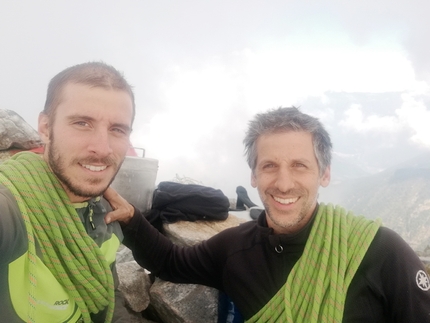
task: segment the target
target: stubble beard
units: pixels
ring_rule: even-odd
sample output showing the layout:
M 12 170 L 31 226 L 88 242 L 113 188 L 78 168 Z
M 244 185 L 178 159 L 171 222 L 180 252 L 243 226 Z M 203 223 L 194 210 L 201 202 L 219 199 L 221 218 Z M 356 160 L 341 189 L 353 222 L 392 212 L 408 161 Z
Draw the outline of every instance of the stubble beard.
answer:
M 288 230 L 292 229 L 300 223 L 305 217 L 305 213 L 301 210 L 299 214 L 293 218 L 289 218 L 291 217 L 291 213 L 287 212 L 278 211 L 273 211 L 269 205 L 268 204 L 264 204 L 267 216 L 268 216 L 275 225 L 284 229 Z
M 51 169 L 65 188 L 74 195 L 85 198 L 91 198 L 99 196 L 103 194 L 113 181 L 120 168 L 121 164 L 117 165 L 112 158 L 90 159 L 80 160 L 80 163 L 85 163 L 100 162 L 104 164 L 109 165 L 109 167 L 116 167 L 116 171 L 114 175 L 109 182 L 104 188 L 97 190 L 91 190 L 84 187 L 86 183 L 91 186 L 99 183 L 103 180 L 99 179 L 86 179 L 85 183 L 73 183 L 70 177 L 67 176 L 65 170 L 68 166 L 62 158 L 55 145 L 55 141 L 52 132 L 51 134 L 51 143 L 48 150 L 48 163 Z M 72 160 L 71 165 L 78 163 L 78 160 Z
M 298 214 L 294 215 L 294 213 L 287 211 L 274 210 L 267 201 L 267 198 L 272 198 L 272 195 L 276 196 L 280 196 L 283 194 L 277 194 L 277 192 L 273 192 L 267 191 L 263 198 L 260 193 L 260 197 L 263 202 L 265 209 L 267 215 L 274 224 L 284 229 L 289 230 L 293 229 L 301 223 L 307 216 L 310 211 L 311 206 L 312 202 L 308 201 L 303 205 Z M 307 195 L 301 190 L 293 190 L 286 193 L 287 195 L 294 196 L 300 196 L 300 199 L 305 198 Z M 295 216 L 292 219 L 291 216 Z

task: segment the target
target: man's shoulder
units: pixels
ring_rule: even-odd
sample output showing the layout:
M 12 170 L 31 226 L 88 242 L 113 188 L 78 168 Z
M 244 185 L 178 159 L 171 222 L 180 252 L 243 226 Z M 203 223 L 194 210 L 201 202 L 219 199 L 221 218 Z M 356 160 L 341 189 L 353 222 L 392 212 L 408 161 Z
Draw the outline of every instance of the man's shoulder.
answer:
M 6 216 L 11 214 L 12 213 L 18 213 L 19 215 L 19 208 L 15 198 L 9 189 L 0 183 L 0 214 L 2 215 L 1 220 L 3 220 Z
M 381 226 L 375 236 L 375 243 L 376 245 L 385 249 L 396 248 L 406 248 L 410 249 L 409 245 L 407 243 L 398 233 L 391 229 L 387 227 L 383 226 Z
M 419 258 L 415 252 L 411 247 L 398 233 L 391 229 L 383 226 L 381 226 L 375 236 L 367 252 L 366 257 L 372 263 L 383 263 L 387 264 L 390 263 L 397 264 L 401 258 L 402 259 L 401 264 L 409 263 L 419 265 L 421 264 Z
M 27 236 L 24 222 L 17 203 L 14 197 L 8 188 L 0 184 L 0 252 L 2 260 L 6 260 L 13 257 L 12 253 L 21 252 L 26 244 L 27 242 Z

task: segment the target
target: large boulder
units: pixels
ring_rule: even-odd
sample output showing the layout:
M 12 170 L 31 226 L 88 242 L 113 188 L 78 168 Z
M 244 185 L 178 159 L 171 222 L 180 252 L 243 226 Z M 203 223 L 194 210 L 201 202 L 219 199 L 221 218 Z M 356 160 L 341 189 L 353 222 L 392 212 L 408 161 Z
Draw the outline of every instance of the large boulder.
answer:
M 181 221 L 174 223 L 167 223 L 163 225 L 165 235 L 173 242 L 178 245 L 185 246 L 191 246 L 209 238 L 218 233 L 228 228 L 239 225 L 239 224 L 244 222 L 245 220 L 230 214 L 229 215 L 226 220 L 220 221 L 205 221 L 201 220 L 193 222 L 187 221 Z
M 20 149 L 27 150 L 39 147 L 43 144 L 37 132 L 15 112 L 10 110 L 4 110 L 0 109 L 0 150 L 16 149 Z
M 127 306 L 131 310 L 135 312 L 141 312 L 145 310 L 148 306 L 150 301 L 149 292 L 151 285 L 151 281 L 149 276 L 147 272 L 140 266 L 134 261 L 119 263 L 117 267 L 118 276 L 121 283 L 119 289 L 123 294 L 125 298 Z
M 156 312 L 160 322 L 168 323 L 217 323 L 218 313 L 218 292 L 216 289 L 194 284 L 176 284 L 162 280 L 157 278 L 150 289 L 151 306 Z

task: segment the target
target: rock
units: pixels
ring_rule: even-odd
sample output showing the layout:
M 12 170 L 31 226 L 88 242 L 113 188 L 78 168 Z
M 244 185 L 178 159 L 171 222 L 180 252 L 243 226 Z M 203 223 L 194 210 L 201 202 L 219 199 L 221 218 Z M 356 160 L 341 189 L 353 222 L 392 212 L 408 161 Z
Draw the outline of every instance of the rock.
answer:
M 186 246 L 190 246 L 208 239 L 214 235 L 230 227 L 236 226 L 246 221 L 230 214 L 227 219 L 223 221 L 197 221 L 193 222 L 185 221 L 181 221 L 169 224 L 164 224 L 163 227 L 165 231 L 165 235 L 176 244 Z
M 191 323 L 198 323 L 202 322 L 209 323 L 216 323 L 218 316 L 218 290 L 200 285 L 190 284 L 176 284 L 162 280 L 157 278 L 151 287 L 150 291 L 151 301 L 151 305 L 156 309 L 158 317 L 164 322 Z
M 143 317 L 141 313 L 137 313 L 130 310 L 129 311 L 130 317 L 128 322 L 131 323 L 158 323 L 151 320 L 149 320 Z
M 42 144 L 41 140 L 37 132 L 16 113 L 10 110 L 4 110 L 0 109 L 0 150 L 5 150 L 13 148 L 22 149 L 26 150 L 36 148 L 41 146 Z
M 123 245 L 120 245 L 120 246 L 116 254 L 116 263 L 118 264 L 126 262 L 133 261 L 134 259 L 133 255 L 130 249 L 129 249 Z
M 148 273 L 139 265 L 134 261 L 129 262 L 121 263 L 117 265 L 117 270 L 120 282 L 119 289 L 124 295 L 127 305 L 132 311 L 137 312 L 141 312 L 145 310 L 148 306 L 150 301 L 149 288 L 150 290 L 151 282 Z

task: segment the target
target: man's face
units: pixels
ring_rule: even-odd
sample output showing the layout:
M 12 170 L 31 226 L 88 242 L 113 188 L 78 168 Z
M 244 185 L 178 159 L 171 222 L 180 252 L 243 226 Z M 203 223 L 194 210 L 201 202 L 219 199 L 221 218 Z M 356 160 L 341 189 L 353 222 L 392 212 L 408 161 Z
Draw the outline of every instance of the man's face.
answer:
M 251 182 L 252 186 L 257 188 L 266 211 L 266 216 L 269 227 L 273 228 L 276 233 L 293 233 L 301 229 L 309 220 L 316 206 L 319 186 L 328 186 L 330 179 L 330 171 L 328 167 L 323 174 L 319 174 L 318 162 L 314 153 L 311 133 L 290 131 L 281 133 L 265 134 L 259 137 L 256 143 L 257 156 L 257 163 L 252 175 Z
M 101 195 L 113 180 L 123 161 L 130 145 L 129 136 L 130 136 L 133 110 L 132 101 L 129 94 L 125 91 L 111 90 L 79 84 L 69 83 L 63 89 L 60 102 L 56 110 L 55 118 L 50 125 L 49 117 L 43 114 L 39 115 L 39 132 L 46 145 L 44 156 L 51 169 L 59 179 L 72 202 L 81 202 L 93 197 Z

